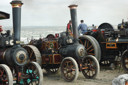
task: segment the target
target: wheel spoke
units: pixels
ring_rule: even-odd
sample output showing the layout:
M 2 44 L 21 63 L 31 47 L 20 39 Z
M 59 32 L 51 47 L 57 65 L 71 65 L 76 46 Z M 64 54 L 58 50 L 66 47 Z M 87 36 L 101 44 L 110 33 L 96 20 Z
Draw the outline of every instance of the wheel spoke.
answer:
M 87 52 L 91 52 L 95 50 L 93 49 L 92 49 Z
M 90 47 L 89 46 L 89 41 L 87 41 L 87 45 L 86 48 Z
M 80 43 L 83 44 L 83 43 L 80 39 Z
M 86 49 L 87 51 L 94 46 L 91 46 L 93 45 L 90 46 Z
M 88 61 L 89 59 L 89 64 L 92 65 L 92 62 L 89 58 Z
M 84 44 L 85 48 L 86 46 L 87 41 L 85 39 Z
M 88 53 L 88 55 L 96 55 L 93 53 Z
M 32 58 L 32 56 L 34 52 L 33 51 L 31 52 L 29 57 Z

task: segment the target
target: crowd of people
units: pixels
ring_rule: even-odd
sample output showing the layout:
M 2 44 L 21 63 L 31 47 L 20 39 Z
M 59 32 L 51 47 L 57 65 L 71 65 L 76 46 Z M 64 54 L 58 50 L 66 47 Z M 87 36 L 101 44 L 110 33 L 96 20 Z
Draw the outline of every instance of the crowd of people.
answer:
M 78 29 L 79 35 L 82 34 L 83 35 L 87 34 L 89 29 L 88 30 L 89 26 L 88 28 L 87 24 L 84 23 L 84 20 L 80 20 L 80 25 L 79 23 Z M 71 36 L 73 33 L 72 23 L 70 19 L 69 22 L 68 21 L 66 32 L 68 32 Z M 96 28 L 97 27 L 93 24 L 92 23 L 91 30 L 95 30 Z

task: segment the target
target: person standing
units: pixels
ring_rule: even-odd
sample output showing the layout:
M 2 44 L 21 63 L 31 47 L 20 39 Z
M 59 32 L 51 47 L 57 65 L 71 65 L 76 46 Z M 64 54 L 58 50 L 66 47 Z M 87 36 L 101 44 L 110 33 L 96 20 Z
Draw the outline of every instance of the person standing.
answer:
M 96 28 L 96 27 L 93 23 L 92 25 L 92 30 L 95 30 Z
M 1 34 L 3 30 L 1 24 L 0 27 L 0 32 Z
M 66 32 L 68 32 L 71 36 L 73 34 L 72 25 L 71 19 L 67 25 L 67 27 Z
M 88 28 L 86 24 L 85 25 L 84 20 L 79 21 L 82 23 L 78 26 L 78 31 L 81 30 L 81 32 L 83 35 L 87 33 Z

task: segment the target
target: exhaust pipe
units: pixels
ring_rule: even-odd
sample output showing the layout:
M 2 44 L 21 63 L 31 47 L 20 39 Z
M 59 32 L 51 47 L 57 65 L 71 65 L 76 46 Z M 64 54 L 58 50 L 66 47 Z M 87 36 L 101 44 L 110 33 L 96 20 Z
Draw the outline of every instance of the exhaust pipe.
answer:
M 77 21 L 77 11 L 76 10 L 78 5 L 71 5 L 67 7 L 71 8 L 70 9 L 71 18 L 73 30 L 73 36 L 77 41 L 78 37 L 78 30 L 77 26 L 78 28 Z
M 12 12 L 13 16 L 13 25 L 14 39 L 14 45 L 19 45 L 20 44 L 20 40 L 21 26 L 21 7 L 23 3 L 19 0 L 14 0 L 11 2 L 12 8 L 12 10 L 13 14 Z

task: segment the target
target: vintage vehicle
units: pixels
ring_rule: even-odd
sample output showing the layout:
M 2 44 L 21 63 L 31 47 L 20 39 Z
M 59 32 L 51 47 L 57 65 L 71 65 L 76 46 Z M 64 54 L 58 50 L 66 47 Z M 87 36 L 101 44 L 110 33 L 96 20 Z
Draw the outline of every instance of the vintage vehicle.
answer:
M 100 64 L 102 65 L 106 65 L 117 64 L 117 60 L 118 62 L 121 61 L 122 65 L 122 66 L 124 69 L 124 70 L 128 71 L 127 55 L 128 51 L 127 48 L 128 50 L 128 22 L 124 22 L 124 20 L 122 20 L 122 23 L 118 24 L 118 25 L 117 29 L 113 29 L 115 28 L 110 24 L 108 23 L 104 23 L 99 26 L 98 29 L 93 30 L 88 33 L 88 35 L 90 35 L 94 37 L 98 42 L 101 48 L 101 57 Z
M 17 0 L 13 0 L 11 3 L 13 11 L 13 35 L 11 35 L 10 30 L 7 30 L 6 33 L 0 33 L 0 85 L 34 85 L 41 85 L 42 83 L 43 78 L 43 74 L 41 68 L 39 64 L 35 62 L 30 62 L 29 55 L 28 57 L 28 53 L 22 46 L 21 48 L 20 39 L 21 19 L 21 7 L 23 3 L 21 1 Z M 4 19 L 8 19 L 9 18 L 9 14 L 4 12 L 0 12 L 0 20 Z M 2 30 L 2 26 L 0 26 L 1 28 Z
M 73 36 L 69 35 L 71 34 L 67 32 L 63 32 L 59 34 L 55 34 L 55 36 L 52 34 L 46 35 L 48 36 L 42 39 L 43 38 L 41 38 L 37 40 L 34 39 L 30 41 L 29 45 L 25 45 L 24 48 L 29 52 L 31 61 L 35 61 L 39 63 L 42 67 L 44 69 L 49 73 L 56 73 L 59 69 L 60 67 L 61 74 L 64 80 L 68 81 L 75 81 L 77 78 L 80 70 L 86 78 L 95 78 L 99 72 L 100 69 L 98 61 L 92 54 L 97 56 L 95 57 L 97 57 L 101 54 L 97 51 L 93 51 L 96 50 L 99 48 L 95 39 L 89 36 L 84 36 L 80 37 L 80 42 L 78 36 L 77 24 L 77 20 L 76 11 L 77 5 L 70 5 L 69 8 L 70 8 L 72 24 L 73 28 Z M 33 45 L 37 47 L 39 49 L 36 49 Z M 87 47 L 85 43 L 85 42 L 87 42 Z M 41 56 L 37 55 L 41 53 Z M 34 51 L 35 49 L 35 53 Z M 85 45 L 82 45 L 83 44 Z

